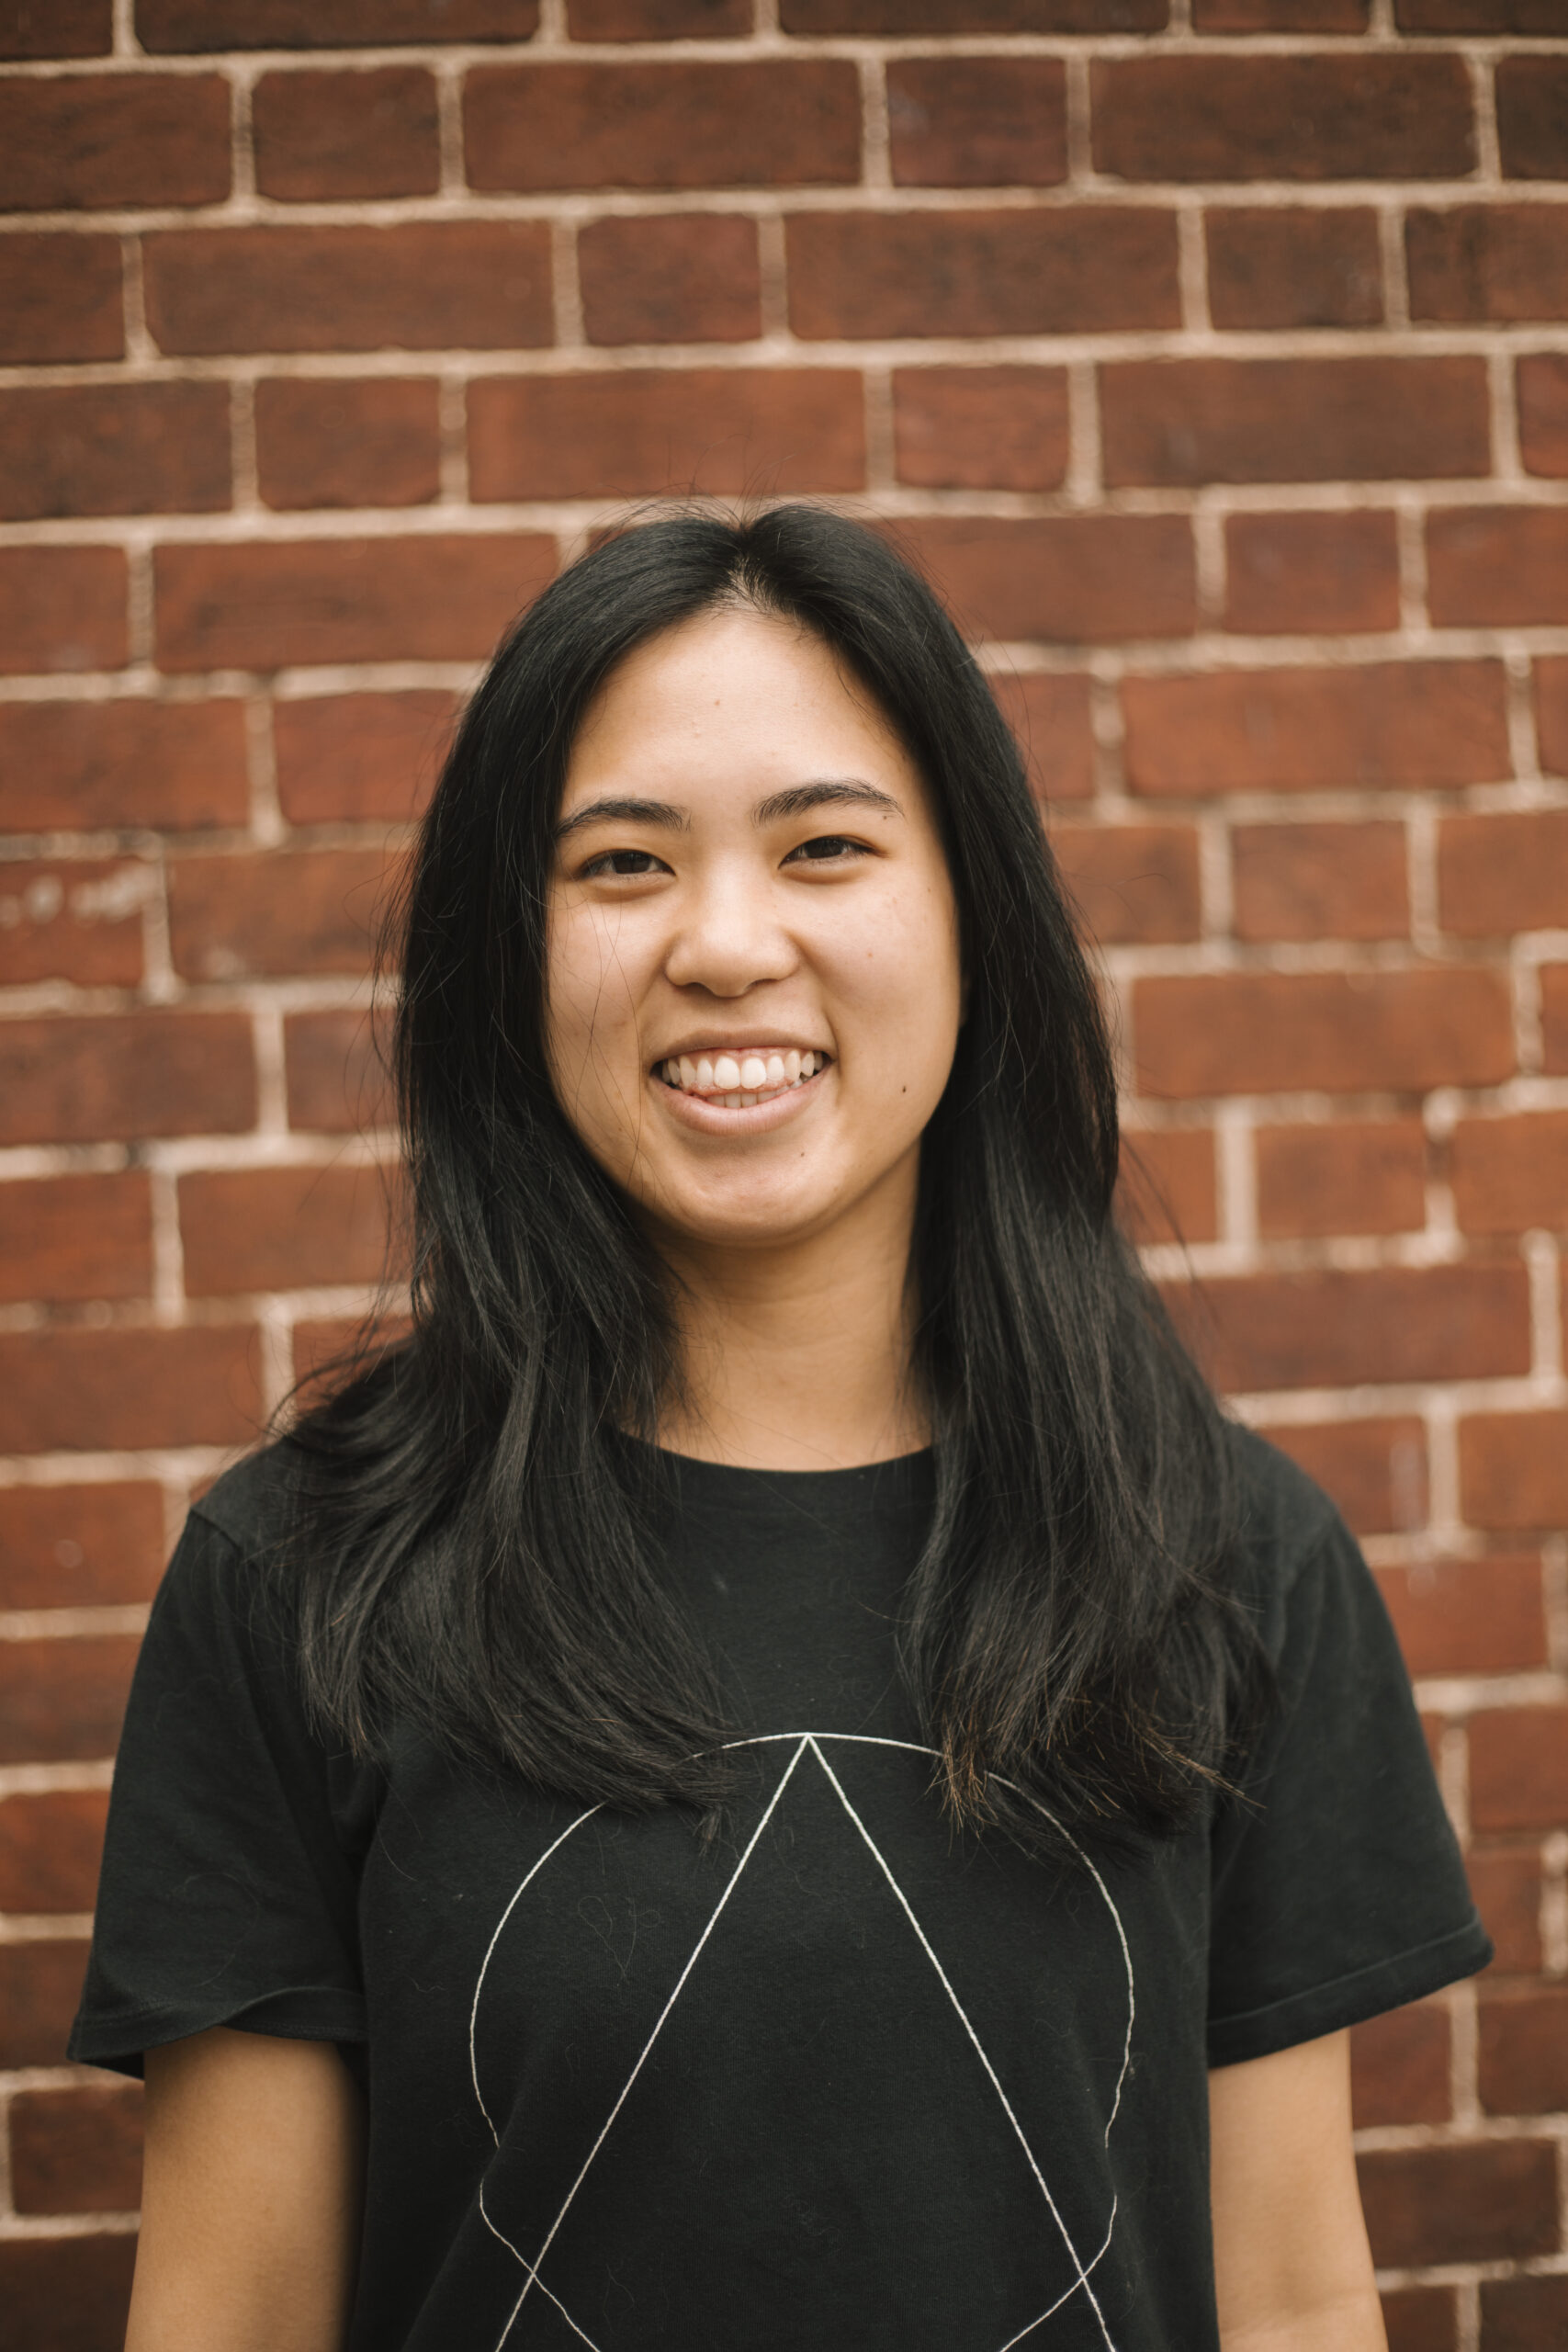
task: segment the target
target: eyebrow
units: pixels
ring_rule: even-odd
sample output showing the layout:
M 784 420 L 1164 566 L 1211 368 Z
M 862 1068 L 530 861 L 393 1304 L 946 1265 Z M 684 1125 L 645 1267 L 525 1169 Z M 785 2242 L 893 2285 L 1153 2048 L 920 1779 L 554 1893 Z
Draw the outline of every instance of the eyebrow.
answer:
M 896 797 L 863 780 L 852 777 L 818 779 L 767 796 L 752 809 L 752 821 L 760 826 L 786 820 L 822 807 L 861 807 L 900 817 L 904 813 Z M 689 813 L 674 804 L 631 797 L 616 796 L 599 798 L 582 807 L 557 827 L 557 842 L 600 822 L 638 823 L 672 831 L 690 830 Z

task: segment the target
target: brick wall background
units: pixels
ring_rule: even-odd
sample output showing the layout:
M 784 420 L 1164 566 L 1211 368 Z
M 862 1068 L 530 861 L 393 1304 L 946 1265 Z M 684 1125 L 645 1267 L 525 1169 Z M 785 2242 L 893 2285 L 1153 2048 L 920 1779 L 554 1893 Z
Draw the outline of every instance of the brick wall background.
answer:
M 367 934 L 452 714 L 504 621 L 618 504 L 668 490 L 828 495 L 894 519 L 974 633 L 1029 746 L 1122 1005 L 1130 1127 L 1203 1278 L 1205 1345 L 1235 1402 L 1328 1484 L 1362 1535 L 1397 1619 L 1499 1958 L 1492 1973 L 1357 2036 L 1366 2197 L 1396 2352 L 1522 2352 L 1568 2340 L 1568 1434 L 1562 1240 L 1568 1223 L 1568 12 L 1543 0 L 0 0 L 0 2286 L 18 2352 L 104 2352 L 117 2343 L 135 2229 L 138 2092 L 63 2064 L 118 1713 L 146 1604 L 188 1498 L 365 1303 L 381 1263 L 383 1178 L 394 1154 L 365 1046 Z M 1187 1261 L 1146 1205 L 1152 1263 L 1177 1283 Z

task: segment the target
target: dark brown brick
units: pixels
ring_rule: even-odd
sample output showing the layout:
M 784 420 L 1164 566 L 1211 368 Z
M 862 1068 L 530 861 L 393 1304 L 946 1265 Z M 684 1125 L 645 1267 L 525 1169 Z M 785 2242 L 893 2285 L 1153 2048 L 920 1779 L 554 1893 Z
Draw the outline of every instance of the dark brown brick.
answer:
M 1478 2075 L 1482 2107 L 1493 2114 L 1540 2114 L 1568 2108 L 1568 1985 L 1498 1988 L 1481 1999 L 1478 2024 Z
M 1450 2024 L 1446 2010 L 1434 2003 L 1419 2002 L 1371 2019 L 1351 2029 L 1353 2120 L 1357 2129 L 1393 2124 L 1442 2122 L 1450 2119 Z
M 1225 628 L 1245 634 L 1385 630 L 1397 627 L 1399 619 L 1399 569 L 1394 516 L 1384 512 L 1359 511 L 1347 514 L 1235 514 L 1225 524 L 1226 571 Z
M 1155 209 L 1088 207 L 1049 211 L 800 214 L 786 220 L 790 315 L 794 332 L 807 340 L 1081 333 L 1179 325 L 1180 317 L 1175 217 Z
M 124 349 L 122 257 L 118 237 L 43 233 L 10 235 L 0 241 L 0 364 L 119 358 Z
M 1143 58 L 1095 62 L 1091 67 L 1092 142 L 1095 168 L 1129 180 L 1210 181 L 1452 178 L 1474 169 L 1475 154 L 1472 101 L 1465 64 L 1458 55 L 1323 55 L 1260 57 Z
M 1017 740 L 1033 791 L 1048 804 L 1089 797 L 1094 788 L 1094 749 L 1089 679 L 1083 675 L 1008 671 L 989 672 L 987 680 Z
M 229 394 L 227 387 L 215 384 L 146 383 L 134 385 L 23 388 L 0 391 L 0 514 L 9 518 L 218 510 L 231 503 Z
M 502 630 L 546 583 L 556 567 L 556 542 L 538 534 L 468 534 L 410 537 L 161 547 L 154 551 L 157 660 L 166 673 L 235 667 L 266 672 L 295 665 L 405 660 L 460 661 L 488 657 Z
M 1556 2153 L 1551 2142 L 1497 2141 L 1464 2145 L 1399 2149 L 1363 2154 L 1359 2160 L 1362 2198 L 1374 2259 L 1380 2267 L 1404 2267 L 1426 2264 L 1517 2258 L 1554 2250 L 1556 2243 Z
M 397 1117 L 388 1067 L 388 1040 L 378 1041 L 370 1016 L 359 1010 L 293 1013 L 285 1022 L 287 1088 L 289 1125 L 297 1130 L 335 1133 L 355 1132 L 392 1124 Z
M 1128 779 L 1135 793 L 1190 797 L 1264 789 L 1285 791 L 1341 787 L 1427 788 L 1495 780 L 1510 775 L 1503 670 L 1493 661 L 1375 664 L 1333 669 L 1240 670 L 1206 675 L 1131 678 L 1123 684 Z
M 1370 0 L 1192 0 L 1192 25 L 1199 32 L 1231 33 L 1305 31 L 1314 35 L 1363 32 L 1369 22 Z
M 117 1481 L 85 1486 L 10 1486 L 0 1489 L 0 1606 L 14 1610 L 128 1604 L 150 1600 L 161 1577 L 165 1555 L 164 1503 L 161 1488 L 148 1481 Z M 0 2065 L 33 2062 L 0 2057 Z
M 255 1091 L 250 1022 L 241 1014 L 145 1011 L 134 1013 L 15 1021 L 0 1030 L 0 1139 L 8 1144 L 243 1131 L 254 1125 Z
M 1444 2286 L 1379 2290 L 1388 2352 L 1459 2352 L 1457 2298 L 1453 2290 Z
M 1033 520 L 936 517 L 904 520 L 895 534 L 897 544 L 926 571 L 968 628 L 1000 639 L 1053 639 L 1072 642 L 1180 636 L 1191 631 L 1195 617 L 1195 584 L 1190 535 L 1186 518 L 1175 516 L 1066 516 Z
M 277 199 L 301 201 L 363 199 L 434 193 L 441 180 L 435 81 L 423 67 L 389 66 L 340 73 L 291 72 L 263 74 L 253 92 L 252 112 L 256 184 L 261 194 Z
M 1495 92 L 1502 166 L 1506 177 L 1552 180 L 1568 179 L 1568 57 L 1534 54 L 1502 57 L 1495 65 Z M 1554 28 L 1561 39 L 1563 28 L 1561 18 Z
M 755 20 L 751 0 L 568 0 L 568 27 L 573 40 L 607 41 L 650 40 L 744 38 L 751 33 Z
M 318 972 L 360 973 L 368 969 L 379 923 L 387 912 L 399 875 L 398 863 L 379 849 L 355 847 L 183 858 L 172 864 L 169 877 L 170 943 L 175 970 L 189 978 L 209 980 Z
M 309 1168 L 276 1168 L 194 1175 L 179 1180 L 179 1214 L 187 1293 L 193 1297 L 376 1283 L 387 1270 L 390 1192 L 396 1177 L 385 1168 L 338 1166 Z
M 1417 321 L 1506 323 L 1568 317 L 1568 206 L 1459 206 L 1440 211 L 1413 210 L 1406 218 L 1406 244 L 1411 314 Z
M 140 1645 L 140 1635 L 52 1637 L 0 1643 L 0 1764 L 111 1758 L 118 1745 L 130 1677 Z
M 1047 490 L 1061 485 L 1068 461 L 1069 428 L 1066 373 L 1059 368 L 1002 366 L 984 368 L 917 368 L 896 370 L 893 377 L 896 469 L 900 481 L 928 487 Z
M 1450 1172 L 1459 1225 L 1466 1233 L 1515 1235 L 1535 1227 L 1568 1231 L 1568 1112 L 1540 1111 L 1490 1118 L 1461 1119 L 1450 1142 Z
M 89 75 L 0 79 L 0 211 L 209 204 L 228 197 L 231 180 L 231 93 L 222 75 Z
M 138 696 L 84 702 L 32 702 L 0 704 L 0 764 L 6 775 L 4 822 L 19 831 L 68 831 L 131 826 L 173 830 L 243 823 L 249 806 L 243 707 L 238 702 L 167 703 Z
M 1516 389 L 1521 456 L 1527 471 L 1548 478 L 1568 478 L 1568 357 L 1555 354 L 1534 354 L 1520 358 L 1516 368 Z
M 1540 1925 L 1541 1877 L 1539 1844 L 1525 1848 L 1471 1846 L 1466 1856 L 1466 1869 L 1476 1905 L 1497 1951 L 1493 1968 L 1501 1973 L 1538 1973 L 1542 1958 Z
M 1568 657 L 1538 659 L 1534 666 L 1535 707 L 1541 765 L 1550 773 L 1568 775 Z
M 726 62 L 479 66 L 468 74 L 463 99 L 468 183 L 477 189 L 678 188 L 853 183 L 859 176 L 861 105 L 857 70 L 849 61 Z
M 1461 937 L 1506 936 L 1524 930 L 1561 928 L 1568 900 L 1568 808 L 1461 815 L 1445 819 L 1439 827 L 1438 861 L 1439 921 L 1444 929 Z
M 0 2297 L 17 2342 L 34 2352 L 115 2352 L 123 2344 L 136 2247 L 134 2236 L 114 2234 L 13 2241 L 0 2248 Z
M 1499 973 L 1472 968 L 1428 968 L 1404 972 L 1205 975 L 1142 979 L 1134 986 L 1134 1029 L 1144 1091 L 1177 1097 L 1294 1091 L 1420 1092 L 1438 1085 L 1499 1084 L 1514 1069 L 1511 1010 L 1506 980 Z
M 895 59 L 886 67 L 887 107 L 894 183 L 928 186 L 1049 186 L 1066 178 L 1066 68 L 1060 60 L 1013 56 Z
M 434 25 L 432 0 L 135 0 L 135 30 L 143 48 L 157 54 L 278 48 L 336 48 L 426 43 L 434 38 L 448 41 L 507 41 L 529 38 L 537 28 L 537 0 L 439 0 L 439 20 Z
M 1427 1442 L 1424 1425 L 1417 1418 L 1397 1416 L 1318 1425 L 1286 1424 L 1264 1429 L 1263 1434 L 1323 1486 L 1358 1534 L 1413 1532 L 1425 1524 L 1428 1510 Z
M 799 35 L 886 34 L 908 39 L 946 34 L 1086 32 L 1101 33 L 1163 29 L 1168 22 L 1168 0 L 780 0 L 780 20 L 784 31 Z
M 381 227 L 360 225 L 173 231 L 144 240 L 148 324 L 162 351 L 174 354 L 523 347 L 548 345 L 554 337 L 547 227 L 538 222 L 470 220 Z
M 84 1939 L 30 1939 L 0 1944 L 0 2064 L 7 2068 L 58 2065 L 64 2063 L 66 2041 L 79 1998 L 89 1948 Z
M 697 214 L 604 219 L 587 225 L 578 236 L 578 265 L 586 334 L 591 342 L 604 345 L 677 342 L 745 341 L 761 334 L 761 286 L 756 222 L 740 216 Z
M 1461 1419 L 1459 1433 L 1462 1510 L 1472 1525 L 1501 1532 L 1553 1528 L 1568 1518 L 1568 1413 L 1551 1411 L 1475 1414 Z
M 1196 939 L 1201 926 L 1196 830 L 1183 825 L 1057 825 L 1051 836 L 1065 883 L 1090 936 L 1103 944 Z
M 1480 1710 L 1469 1721 L 1471 1813 L 1473 1826 L 1481 1831 L 1551 1830 L 1568 1817 L 1568 1707 L 1547 1705 Z
M 1485 2279 L 1480 2289 L 1483 2352 L 1554 2352 L 1568 2337 L 1568 2277 L 1560 2274 Z
M 1179 1316 L 1213 1381 L 1226 1393 L 1521 1374 L 1529 1363 L 1529 1311 L 1525 1272 L 1517 1266 L 1442 1265 L 1420 1269 L 1387 1268 L 1365 1272 L 1311 1272 L 1206 1279 L 1197 1302 L 1177 1301 Z
M 1287 1125 L 1258 1129 L 1256 1137 L 1258 1229 L 1266 1239 L 1411 1231 L 1425 1225 L 1426 1137 L 1418 1119 Z
M 0 57 L 18 59 L 64 58 L 107 54 L 113 44 L 113 0 L 8 0 L 0 13 Z
M 1486 364 L 1480 357 L 1138 361 L 1112 364 L 1100 371 L 1105 475 L 1111 484 L 1195 485 L 1202 482 L 1450 477 L 1486 474 L 1491 465 Z
M 278 799 L 286 819 L 296 824 L 384 818 L 405 822 L 421 814 L 443 756 L 458 706 L 457 696 L 442 689 L 414 690 L 398 693 L 316 696 L 281 701 L 275 706 L 273 724 Z
M 155 868 L 144 861 L 67 861 L 62 862 L 7 861 L 0 866 L 0 984 L 17 985 L 62 978 L 81 985 L 135 986 L 143 971 L 142 910 L 160 889 Z
M 845 370 L 624 370 L 613 374 L 482 379 L 469 386 L 468 405 L 471 495 L 478 501 L 648 494 L 675 491 L 766 493 L 859 489 L 865 479 L 863 395 L 859 374 Z
M 1562 29 L 1557 0 L 1394 0 L 1394 21 L 1400 31 L 1551 34 Z
M 31 1914 L 87 1912 L 95 1900 L 108 1792 L 91 1790 L 15 1795 L 0 1802 L 0 1911 Z
M 118 548 L 16 547 L 0 551 L 0 671 L 14 673 L 67 673 L 120 668 L 128 658 L 128 574 L 125 554 Z
M 254 406 L 258 484 L 263 501 L 273 508 L 378 507 L 428 503 L 439 494 L 439 391 L 434 379 L 377 379 L 367 380 L 268 379 L 257 384 Z
M 141 2201 L 141 2085 L 126 2083 L 17 2092 L 9 2109 L 15 2210 L 27 2214 L 135 2211 Z
M 151 1206 L 147 1176 L 140 1170 L 55 1176 L 6 1183 L 0 1196 L 0 1298 L 10 1300 L 86 1300 L 144 1296 L 150 1294 L 152 1270 Z
M 1118 1212 L 1134 1240 L 1142 1244 L 1179 1241 L 1190 1243 L 1215 1238 L 1217 1232 L 1217 1201 L 1213 1136 L 1209 1129 L 1148 1129 L 1131 1132 L 1123 1127 L 1117 1198 Z
M 1409 929 L 1405 832 L 1400 823 L 1364 821 L 1278 826 L 1238 826 L 1233 830 L 1235 933 L 1244 940 L 1344 938 L 1375 940 L 1406 936 Z
M 1377 218 L 1369 208 L 1235 208 L 1210 210 L 1205 218 L 1210 313 L 1215 326 L 1229 328 L 1288 328 L 1380 323 L 1384 313 Z
M 1379 1585 L 1398 1633 L 1407 1668 L 1413 1677 L 1515 1672 L 1544 1668 L 1548 1662 L 1541 1563 L 1539 1555 L 1477 1559 L 1432 1559 L 1377 1571 Z
M 206 1445 L 231 1446 L 254 1442 L 261 1418 L 256 1334 L 247 1326 L 206 1326 L 183 1329 L 65 1329 L 0 1335 L 0 1434 L 6 1451 L 19 1453 Z

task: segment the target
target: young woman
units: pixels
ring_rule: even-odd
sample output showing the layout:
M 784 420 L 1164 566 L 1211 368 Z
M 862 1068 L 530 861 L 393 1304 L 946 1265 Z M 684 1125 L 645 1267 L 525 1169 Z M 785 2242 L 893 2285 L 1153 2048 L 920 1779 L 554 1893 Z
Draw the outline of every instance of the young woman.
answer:
M 201 1499 L 154 1609 L 117 1771 L 98 1928 L 73 2053 L 148 2076 L 146 2209 L 129 2339 L 133 2351 L 838 2351 L 1369 2352 L 1383 2341 L 1350 2154 L 1346 2029 L 1477 1968 L 1486 1958 L 1388 1623 L 1354 1544 L 1325 1498 L 1265 1444 L 1222 1421 L 1115 1228 L 1116 1102 L 1098 1001 L 1008 732 L 977 670 L 930 594 L 874 535 L 820 512 L 784 506 L 746 525 L 683 518 L 627 531 L 559 578 L 504 644 L 467 717 L 425 824 L 408 905 L 398 1059 L 414 1204 L 412 1337 Z

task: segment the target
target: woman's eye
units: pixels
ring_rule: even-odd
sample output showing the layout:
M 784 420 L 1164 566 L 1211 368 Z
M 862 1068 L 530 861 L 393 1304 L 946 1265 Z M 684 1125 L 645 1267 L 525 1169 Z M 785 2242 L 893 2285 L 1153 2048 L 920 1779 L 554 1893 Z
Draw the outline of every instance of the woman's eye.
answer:
M 660 862 L 650 853 L 640 850 L 624 849 L 604 853 L 588 861 L 581 870 L 581 878 L 597 878 L 607 876 L 638 877 L 661 870 Z
M 805 862 L 818 863 L 845 862 L 865 854 L 863 844 L 842 836 L 820 836 L 803 843 L 790 853 L 783 863 Z

